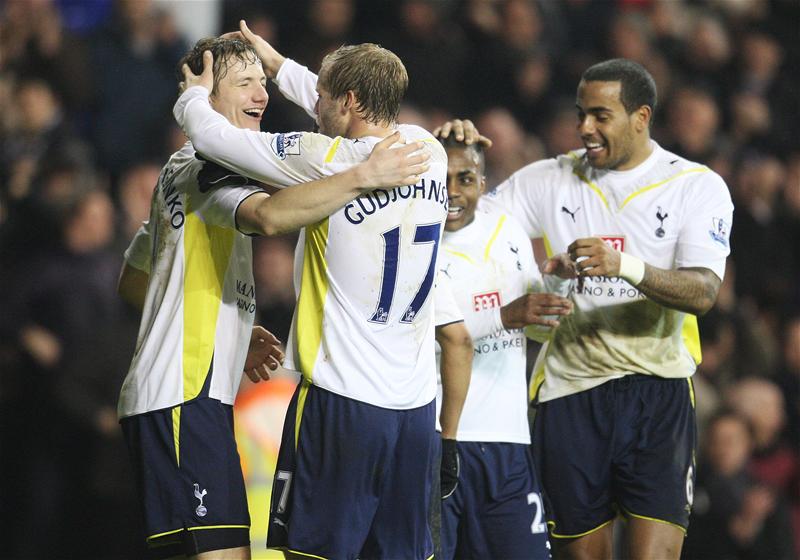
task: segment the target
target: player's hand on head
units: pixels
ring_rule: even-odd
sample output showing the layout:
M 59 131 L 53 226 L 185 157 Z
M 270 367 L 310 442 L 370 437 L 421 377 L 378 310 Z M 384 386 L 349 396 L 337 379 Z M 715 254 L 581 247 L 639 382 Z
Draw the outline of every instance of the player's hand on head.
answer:
M 482 148 L 487 149 L 491 147 L 492 143 L 491 139 L 480 134 L 477 128 L 471 120 L 467 119 L 453 119 L 436 128 L 433 132 L 434 136 L 440 139 L 448 138 L 452 134 L 457 142 L 463 142 L 468 145 L 475 143 L 479 144 Z
M 284 359 L 284 354 L 281 348 L 281 343 L 272 333 L 260 326 L 254 326 L 251 333 L 251 338 L 247 356 L 245 361 L 244 372 L 253 382 L 257 382 L 270 379 L 271 372 L 277 369 L 282 363 Z
M 397 143 L 402 143 L 403 139 L 399 132 L 395 132 L 375 145 L 367 161 L 361 164 L 364 175 L 363 190 L 370 191 L 379 188 L 391 188 L 399 186 L 416 184 L 429 168 L 428 162 L 430 155 L 422 142 L 413 142 L 396 147 L 392 147 Z
M 187 64 L 183 64 L 181 69 L 185 80 L 181 84 L 181 91 L 194 86 L 202 86 L 207 89 L 210 93 L 213 89 L 214 80 L 213 71 L 213 54 L 208 50 L 203 52 L 203 69 L 200 75 L 195 75 Z
M 247 25 L 246 21 L 243 18 L 239 23 L 239 31 L 237 32 L 226 34 L 242 40 L 253 47 L 261 60 L 266 74 L 268 78 L 274 78 L 285 59 L 272 45 L 260 36 L 253 32 Z
M 563 279 L 572 279 L 577 277 L 578 273 L 576 263 L 571 259 L 567 253 L 559 253 L 543 262 L 540 268 L 542 273 L 557 276 Z
M 538 325 L 550 327 L 556 327 L 560 324 L 558 317 L 570 314 L 573 308 L 572 300 L 550 293 L 527 293 L 501 308 L 501 319 L 506 329 L 523 328 L 529 325 Z
M 579 277 L 594 276 L 606 276 L 615 277 L 620 275 L 620 253 L 611 247 L 604 241 L 597 237 L 576 239 L 568 248 L 569 258 L 576 263 L 576 267 Z

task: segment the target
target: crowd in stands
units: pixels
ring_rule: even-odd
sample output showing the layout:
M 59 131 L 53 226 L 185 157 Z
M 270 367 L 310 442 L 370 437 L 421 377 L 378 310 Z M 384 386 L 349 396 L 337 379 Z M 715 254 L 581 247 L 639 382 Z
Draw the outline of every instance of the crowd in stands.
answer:
M 285 54 L 316 70 L 325 53 L 345 43 L 374 41 L 396 52 L 407 66 L 411 82 L 400 120 L 433 128 L 454 116 L 470 117 L 495 144 L 487 154 L 487 182 L 490 188 L 527 163 L 581 147 L 576 131 L 575 88 L 583 69 L 600 60 L 620 56 L 641 62 L 654 76 L 660 93 L 652 137 L 664 147 L 714 169 L 727 181 L 736 207 L 728 269 L 716 307 L 699 321 L 704 358 L 695 377 L 700 442 L 693 517 L 684 549 L 684 558 L 776 559 L 800 557 L 800 149 L 792 139 L 800 127 L 800 4 L 793 0 L 306 0 L 206 0 L 215 6 L 207 34 L 234 30 L 240 18 Z M 59 549 L 76 558 L 140 558 L 138 510 L 114 406 L 135 344 L 139 316 L 115 295 L 123 250 L 149 212 L 150 198 L 162 164 L 186 140 L 170 114 L 177 95 L 176 62 L 197 38 L 174 12 L 192 10 L 197 1 L 108 0 L 7 0 L 0 4 L 0 521 L 5 537 L 2 557 L 49 557 Z M 292 283 L 293 237 L 258 240 L 254 247 L 258 306 L 257 321 L 286 341 L 294 302 Z M 269 85 L 270 103 L 261 126 L 270 131 L 311 129 L 313 122 Z

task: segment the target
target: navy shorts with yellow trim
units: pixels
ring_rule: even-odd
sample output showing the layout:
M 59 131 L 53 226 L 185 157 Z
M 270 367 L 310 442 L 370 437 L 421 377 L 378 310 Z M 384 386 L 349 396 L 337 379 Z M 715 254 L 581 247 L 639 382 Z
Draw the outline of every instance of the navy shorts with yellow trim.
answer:
M 133 463 L 139 498 L 143 505 L 148 549 L 153 558 L 165 558 L 249 545 L 249 531 L 250 521 L 243 478 L 234 433 L 232 406 L 211 398 L 202 397 L 172 408 L 151 412 L 122 419 L 121 424 Z
M 435 444 L 435 402 L 409 410 L 386 409 L 338 395 L 303 381 L 299 385 L 288 408 L 272 491 L 267 547 L 287 550 L 314 558 L 335 559 L 389 559 L 424 560 L 432 556 L 433 546 L 428 522 Z
M 443 560 L 460 559 L 546 560 L 551 558 L 545 522 L 544 507 L 529 444 L 494 442 L 458 442 L 460 469 L 459 483 L 454 493 L 442 501 L 442 556 Z
M 696 427 L 693 392 L 690 379 L 669 379 L 636 374 L 609 381 L 597 387 L 575 394 L 538 404 L 533 435 L 534 455 L 545 493 L 551 536 L 555 538 L 570 538 L 582 536 L 610 522 L 619 514 L 672 524 L 684 530 L 688 527 L 695 476 Z

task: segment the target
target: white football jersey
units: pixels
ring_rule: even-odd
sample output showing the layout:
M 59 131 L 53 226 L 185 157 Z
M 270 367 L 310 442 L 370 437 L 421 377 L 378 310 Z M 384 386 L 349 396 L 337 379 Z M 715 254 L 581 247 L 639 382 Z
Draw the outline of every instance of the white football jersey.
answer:
M 435 398 L 434 318 L 432 296 L 440 236 L 447 209 L 446 177 L 447 161 L 445 151 L 430 133 L 417 126 L 401 125 L 397 127 L 407 141 L 423 141 L 431 155 L 430 169 L 417 184 L 365 194 L 324 220 L 302 230 L 296 253 L 295 286 L 298 298 L 287 351 L 287 367 L 299 370 L 306 380 L 335 393 L 381 407 L 396 409 L 409 409 L 427 404 Z M 238 129 L 210 108 L 206 89 L 196 86 L 186 91 L 175 105 L 175 117 L 205 156 L 231 169 L 281 188 L 335 174 L 365 160 L 380 138 L 370 137 L 349 139 L 312 133 L 269 134 Z M 317 101 L 306 85 L 310 78 L 299 80 L 311 109 Z
M 173 155 L 163 169 L 153 196 L 149 221 L 140 228 L 126 253 L 126 263 L 150 275 L 135 353 L 119 397 L 118 411 L 120 418 L 175 406 L 198 397 L 212 369 L 208 395 L 227 404 L 233 403 L 241 378 L 255 312 L 255 293 L 253 280 L 251 239 L 235 229 L 235 213 L 240 203 L 255 192 L 262 192 L 259 187 L 247 185 L 243 177 L 234 176 L 212 164 L 198 160 L 191 144 L 187 144 Z
M 488 214 L 477 211 L 472 223 L 455 232 L 444 232 L 438 275 L 448 278 L 453 296 L 465 317 L 465 322 L 474 339 L 474 349 L 471 381 L 458 427 L 457 440 L 464 441 L 530 443 L 527 413 L 528 401 L 526 377 L 526 337 L 522 329 L 504 330 L 501 323 L 493 332 L 475 332 L 476 316 L 494 311 L 498 320 L 500 308 L 528 292 L 534 287 L 540 289 L 541 277 L 534 261 L 530 240 L 520 226 L 510 217 L 497 213 Z M 436 405 L 441 408 L 441 384 Z
M 636 168 L 626 171 L 595 170 L 587 163 L 582 150 L 532 164 L 518 171 L 481 201 L 485 206 L 499 208 L 514 215 L 530 237 L 543 238 L 548 255 L 564 252 L 576 238 L 600 237 L 611 246 L 662 269 L 704 267 L 723 278 L 734 208 L 725 182 L 710 169 L 669 152 L 652 142 L 653 153 Z M 640 373 L 669 378 L 691 377 L 701 359 L 696 317 L 655 303 L 621 278 L 588 277 L 581 291 L 574 280 L 574 313 L 563 320 L 540 354 L 532 388 L 541 402 L 582 391 L 627 374 Z

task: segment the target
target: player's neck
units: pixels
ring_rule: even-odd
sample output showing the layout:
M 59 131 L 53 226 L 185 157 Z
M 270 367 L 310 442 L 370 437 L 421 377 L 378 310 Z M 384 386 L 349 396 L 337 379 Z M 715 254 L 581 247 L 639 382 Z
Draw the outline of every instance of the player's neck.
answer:
M 632 155 L 624 164 L 614 169 L 614 171 L 628 171 L 634 169 L 647 160 L 653 152 L 654 147 L 648 134 L 646 137 L 638 140 Z
M 374 137 L 383 138 L 395 132 L 396 126 L 393 122 L 389 124 L 385 123 L 375 124 L 377 123 L 370 123 L 360 119 L 358 120 L 354 120 L 348 128 L 346 137 L 351 138 L 358 138 L 370 136 Z

